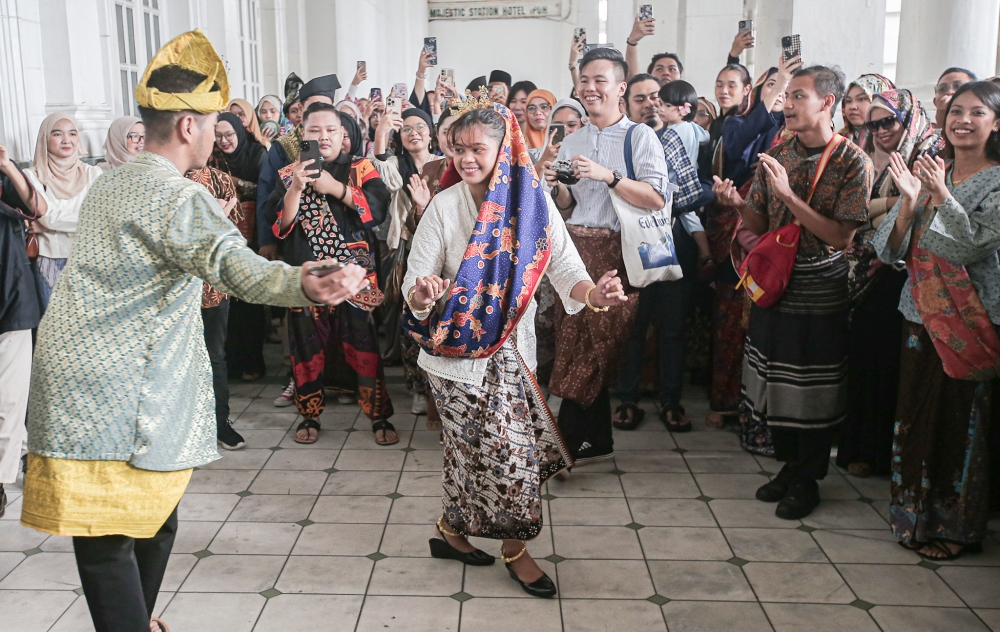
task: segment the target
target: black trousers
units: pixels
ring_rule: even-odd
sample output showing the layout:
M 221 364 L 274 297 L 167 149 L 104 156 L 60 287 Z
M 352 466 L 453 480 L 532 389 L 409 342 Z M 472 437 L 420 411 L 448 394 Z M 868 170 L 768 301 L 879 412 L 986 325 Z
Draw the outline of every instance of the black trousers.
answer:
M 219 306 L 201 310 L 203 320 L 205 341 L 211 363 L 213 378 L 213 387 L 215 396 L 217 424 L 224 424 L 230 415 L 228 376 L 226 356 L 226 343 L 229 313 L 229 299 L 221 301 Z
M 774 447 L 774 455 L 776 460 L 787 463 L 790 470 L 796 476 L 816 480 L 824 479 L 828 472 L 833 436 L 832 428 L 814 429 L 807 429 L 776 427 L 771 426 L 770 429 Z
M 264 305 L 251 304 L 234 298 L 230 299 L 228 332 L 225 349 L 229 371 L 236 378 L 245 373 L 264 373 L 266 369 L 263 353 L 264 339 L 266 334 L 267 320 Z
M 96 632 L 148 632 L 151 617 L 177 531 L 177 512 L 176 507 L 156 535 L 147 539 L 139 539 L 118 535 L 73 538 L 74 550 L 81 582 Z
M 573 456 L 588 443 L 595 448 L 595 454 L 605 454 L 613 450 L 610 398 L 608 388 L 604 386 L 591 406 L 585 407 L 580 403 L 563 398 L 557 418 L 557 425 Z

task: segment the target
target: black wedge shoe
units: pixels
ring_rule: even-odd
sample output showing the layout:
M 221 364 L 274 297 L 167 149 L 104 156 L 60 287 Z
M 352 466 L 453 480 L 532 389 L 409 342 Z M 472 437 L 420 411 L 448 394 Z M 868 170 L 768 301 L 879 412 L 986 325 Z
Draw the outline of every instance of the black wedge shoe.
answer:
M 543 572 L 543 576 L 529 584 L 520 579 L 510 564 L 520 558 L 526 552 L 526 542 L 521 551 L 513 557 L 507 558 L 504 554 L 501 546 L 501 556 L 512 579 L 519 584 L 526 593 L 534 597 L 547 598 L 553 598 L 557 593 L 557 589 L 553 581 Z
M 455 560 L 467 565 L 476 566 L 488 566 L 494 564 L 496 558 L 481 550 L 477 549 L 470 553 L 461 552 L 444 540 L 436 538 L 430 538 L 429 543 L 432 557 L 440 559 L 450 559 Z
M 429 544 L 432 557 L 440 559 L 450 559 L 462 562 L 463 564 L 475 566 L 489 566 L 495 563 L 496 558 L 479 549 L 469 553 L 460 551 L 447 542 L 443 537 L 449 535 L 458 538 L 459 534 L 450 531 L 443 527 L 443 516 L 438 519 L 436 526 L 438 530 L 442 535 L 442 539 L 434 538 L 429 539 Z

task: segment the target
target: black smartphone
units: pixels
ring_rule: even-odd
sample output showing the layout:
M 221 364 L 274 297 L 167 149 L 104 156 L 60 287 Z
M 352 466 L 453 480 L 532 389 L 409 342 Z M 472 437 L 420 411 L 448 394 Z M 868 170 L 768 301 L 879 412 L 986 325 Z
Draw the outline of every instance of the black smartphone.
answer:
M 564 140 L 565 136 L 566 129 L 564 124 L 553 123 L 549 127 L 549 133 L 552 137 L 551 143 L 554 145 L 560 143 Z M 553 131 L 555 132 L 553 136 Z
M 382 102 L 382 93 L 380 88 L 372 88 L 370 91 L 369 100 L 373 102 Z
M 796 33 L 795 35 L 785 36 L 782 37 L 781 42 L 783 58 L 786 61 L 802 54 L 800 36 Z
M 305 163 L 311 160 L 315 160 L 307 169 L 312 172 L 309 176 L 312 179 L 319 179 L 323 164 L 323 159 L 320 153 L 318 140 L 303 140 L 300 144 L 300 154 L 299 158 L 300 162 Z
M 342 269 L 346 266 L 345 262 L 332 260 L 328 260 L 313 266 L 309 267 L 309 274 L 313 276 L 324 277 L 337 271 Z
M 436 37 L 426 37 L 424 40 L 424 50 L 428 53 L 430 53 L 430 58 L 428 62 L 430 66 L 437 66 L 437 44 Z
M 653 4 L 644 4 L 640 5 L 639 12 L 639 20 L 642 21 L 654 18 L 653 17 Z

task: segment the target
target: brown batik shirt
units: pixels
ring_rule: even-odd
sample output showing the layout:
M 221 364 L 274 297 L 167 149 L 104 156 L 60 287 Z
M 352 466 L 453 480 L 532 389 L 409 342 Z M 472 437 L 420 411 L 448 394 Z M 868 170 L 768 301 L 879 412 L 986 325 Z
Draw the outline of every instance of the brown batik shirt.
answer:
M 873 184 L 873 164 L 865 152 L 850 140 L 846 140 L 835 149 L 810 202 L 810 207 L 827 218 L 842 221 L 868 222 L 868 206 Z M 766 152 L 777 159 L 785 168 L 792 191 L 803 200 L 807 200 L 812 182 L 821 154 L 810 155 L 796 136 Z M 746 203 L 748 208 L 758 213 L 766 213 L 768 217 L 768 230 L 773 231 L 792 222 L 795 218 L 789 208 L 774 195 L 770 182 L 763 167 L 758 167 Z M 836 250 L 803 227 L 798 250 L 798 258 L 815 258 L 833 254 Z
M 230 175 L 218 169 L 207 166 L 199 170 L 193 170 L 186 173 L 185 177 L 205 186 L 214 198 L 222 200 L 229 200 L 238 197 L 235 183 Z M 217 290 L 208 284 L 204 283 L 201 308 L 206 309 L 218 307 L 227 295 Z M 237 225 L 243 220 L 240 206 L 238 203 L 229 218 Z

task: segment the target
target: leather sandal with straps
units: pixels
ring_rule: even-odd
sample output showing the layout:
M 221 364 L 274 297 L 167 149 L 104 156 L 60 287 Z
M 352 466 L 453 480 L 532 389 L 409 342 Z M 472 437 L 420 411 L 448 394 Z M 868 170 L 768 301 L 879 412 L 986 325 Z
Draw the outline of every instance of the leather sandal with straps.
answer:
M 612 422 L 615 429 L 630 431 L 638 427 L 645 415 L 645 411 L 634 404 L 621 404 L 616 410 Z
M 512 579 L 519 584 L 526 593 L 532 596 L 543 598 L 553 598 L 557 593 L 556 586 L 549 576 L 543 572 L 542 576 L 533 582 L 529 583 L 522 581 L 513 569 L 511 565 L 523 556 L 526 552 L 526 542 L 522 542 L 522 550 L 512 557 L 507 557 L 504 553 L 502 543 L 501 546 L 500 556 L 504 563 Z
M 383 446 L 387 446 L 396 444 L 399 442 L 399 438 L 395 428 L 388 420 L 381 420 L 373 423 L 372 426 L 372 430 L 375 435 L 375 440 L 378 445 Z M 385 439 L 390 431 L 397 434 L 395 441 L 389 441 Z M 383 431 L 383 440 L 380 441 L 377 434 L 379 431 Z

